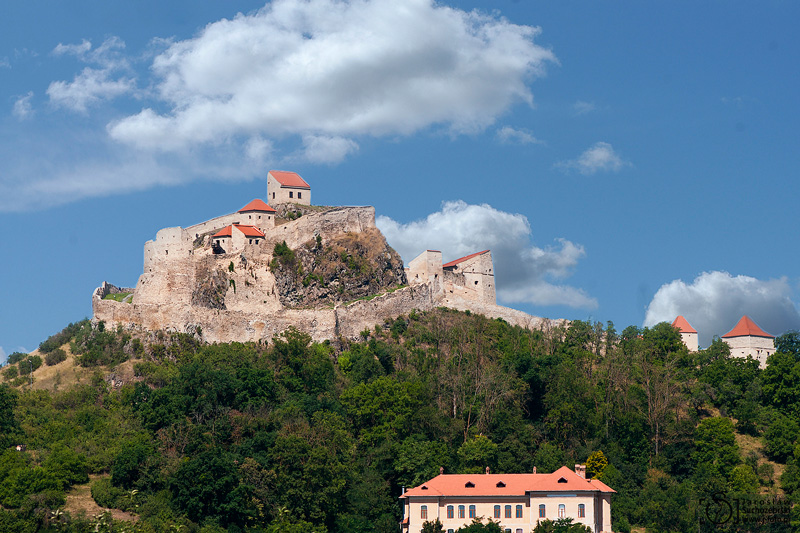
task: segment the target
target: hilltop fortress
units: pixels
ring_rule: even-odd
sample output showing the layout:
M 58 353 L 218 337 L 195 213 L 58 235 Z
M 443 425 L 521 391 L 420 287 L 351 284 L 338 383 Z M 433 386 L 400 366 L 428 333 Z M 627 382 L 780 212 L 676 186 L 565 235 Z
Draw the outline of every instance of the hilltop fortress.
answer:
M 105 282 L 92 293 L 93 321 L 134 330 L 161 330 L 191 333 L 208 342 L 254 341 L 267 340 L 292 326 L 308 333 L 316 341 L 358 337 L 361 331 L 414 310 L 428 310 L 441 306 L 478 313 L 529 328 L 540 328 L 550 321 L 496 304 L 493 263 L 489 249 L 443 264 L 441 251 L 425 250 L 404 268 L 400 258 L 376 227 L 374 207 L 328 207 L 311 205 L 311 187 L 295 172 L 269 171 L 267 178 L 267 202 L 256 198 L 238 211 L 190 226 L 161 229 L 144 247 L 144 270 L 135 288 L 120 288 Z

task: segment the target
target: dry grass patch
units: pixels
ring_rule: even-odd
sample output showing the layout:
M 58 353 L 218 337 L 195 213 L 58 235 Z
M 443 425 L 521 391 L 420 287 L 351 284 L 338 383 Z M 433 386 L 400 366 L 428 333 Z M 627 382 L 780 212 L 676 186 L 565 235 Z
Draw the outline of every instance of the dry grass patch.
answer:
M 98 515 L 108 511 L 115 520 L 134 521 L 139 520 L 136 515 L 116 509 L 110 509 L 99 506 L 94 500 L 91 495 L 91 483 L 97 479 L 110 476 L 106 475 L 90 475 L 90 482 L 85 484 L 73 486 L 71 490 L 66 494 L 66 499 L 65 510 L 74 516 L 83 515 L 89 517 Z

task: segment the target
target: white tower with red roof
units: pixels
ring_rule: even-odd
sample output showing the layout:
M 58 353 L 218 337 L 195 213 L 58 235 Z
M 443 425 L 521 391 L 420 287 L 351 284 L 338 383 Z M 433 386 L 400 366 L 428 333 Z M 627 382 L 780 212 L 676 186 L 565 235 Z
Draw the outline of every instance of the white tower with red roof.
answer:
M 748 356 L 758 360 L 761 368 L 765 368 L 767 358 L 775 352 L 774 341 L 774 336 L 765 332 L 749 317 L 745 315 L 739 321 L 733 329 L 720 338 L 730 346 L 731 356 L 746 358 Z
M 690 352 L 696 352 L 699 348 L 698 333 L 681 314 L 672 323 L 673 327 L 679 330 L 683 342 L 687 347 Z

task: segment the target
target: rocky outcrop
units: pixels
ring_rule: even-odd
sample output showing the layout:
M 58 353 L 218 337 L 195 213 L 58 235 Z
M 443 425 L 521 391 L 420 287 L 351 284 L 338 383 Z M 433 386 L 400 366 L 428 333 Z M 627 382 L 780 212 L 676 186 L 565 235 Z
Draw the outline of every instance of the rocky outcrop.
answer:
M 378 229 L 373 227 L 358 233 L 348 233 L 324 237 L 320 235 L 293 250 L 279 243 L 270 266 L 275 279 L 277 291 L 282 304 L 288 307 L 303 307 L 336 304 L 372 296 L 407 283 L 401 257 L 388 244 Z

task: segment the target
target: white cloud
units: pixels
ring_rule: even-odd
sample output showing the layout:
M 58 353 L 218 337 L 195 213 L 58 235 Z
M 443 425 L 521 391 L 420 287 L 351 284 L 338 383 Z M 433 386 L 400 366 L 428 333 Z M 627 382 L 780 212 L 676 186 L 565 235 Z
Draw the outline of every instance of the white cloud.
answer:
M 437 4 L 431 0 L 351 0 L 274 0 L 256 13 L 211 23 L 195 38 L 170 44 L 153 62 L 160 104 L 108 125 L 113 139 L 144 149 L 177 150 L 201 143 L 217 143 L 237 136 L 266 135 L 274 139 L 295 136 L 308 146 L 309 135 L 327 145 L 328 150 L 308 150 L 309 158 L 347 155 L 356 145 L 344 141 L 360 135 L 407 135 L 432 126 L 443 126 L 456 134 L 483 130 L 515 102 L 533 102 L 527 83 L 533 77 L 544 75 L 545 63 L 557 61 L 551 51 L 533 43 L 540 29 L 513 24 L 499 16 L 464 11 Z M 164 106 L 170 110 L 165 113 L 154 110 Z
M 701 346 L 708 346 L 714 335 L 721 336 L 731 330 L 743 315 L 748 315 L 763 329 L 770 334 L 779 335 L 790 329 L 800 329 L 800 314 L 791 299 L 791 289 L 786 278 L 763 280 L 743 275 L 733 276 L 725 271 L 702 272 L 690 285 L 678 279 L 662 286 L 656 293 L 647 309 L 644 325 L 650 326 L 662 321 L 672 322 L 677 315 L 683 315 L 698 332 Z
M 29 117 L 33 112 L 31 102 L 34 93 L 30 91 L 24 96 L 18 97 L 15 102 L 12 109 L 12 114 L 19 119 L 23 120 Z
M 632 164 L 623 160 L 614 150 L 611 144 L 604 142 L 597 142 L 583 153 L 576 159 L 557 163 L 556 166 L 565 170 L 576 170 L 582 174 L 587 175 L 591 175 L 600 172 L 615 172 L 620 170 L 624 167 Z
M 544 144 L 544 142 L 538 139 L 525 129 L 518 129 L 508 126 L 504 126 L 497 131 L 496 135 L 499 140 L 504 143 L 517 144 Z
M 11 65 L 8 57 L 6 56 L 1 58 L 0 59 L 0 68 L 11 68 Z
M 97 102 L 114 98 L 134 91 L 136 87 L 135 79 L 121 75 L 130 70 L 129 61 L 120 54 L 126 45 L 118 37 L 111 37 L 94 50 L 89 41 L 84 40 L 79 44 L 69 45 L 59 44 L 53 51 L 54 56 L 72 55 L 83 62 L 98 65 L 100 68 L 86 67 L 70 82 L 62 81 L 53 81 L 46 91 L 52 103 L 59 107 L 65 107 L 77 112 L 86 112 L 88 106 Z
M 6 364 L 5 363 L 7 359 L 7 355 L 2 346 L 0 346 L 0 365 Z
M 581 115 L 589 113 L 595 110 L 596 108 L 595 104 L 591 102 L 587 102 L 578 100 L 573 105 L 573 109 L 576 115 Z
M 437 249 L 443 252 L 443 260 L 447 261 L 486 249 L 491 249 L 494 262 L 496 284 L 499 300 L 507 302 L 525 302 L 540 305 L 565 305 L 581 308 L 596 308 L 598 303 L 583 290 L 551 281 L 567 277 L 585 252 L 582 246 L 565 240 L 558 240 L 558 246 L 543 248 L 532 245 L 530 224 L 525 216 L 501 211 L 485 204 L 471 205 L 461 201 L 444 202 L 440 211 L 428 215 L 425 219 L 403 224 L 384 216 L 379 216 L 376 222 L 388 241 L 401 255 L 406 263 L 426 249 Z
M 338 137 L 311 135 L 306 135 L 303 139 L 305 159 L 313 163 L 324 163 L 331 164 L 341 162 L 349 154 L 358 150 L 358 144 L 349 139 Z

